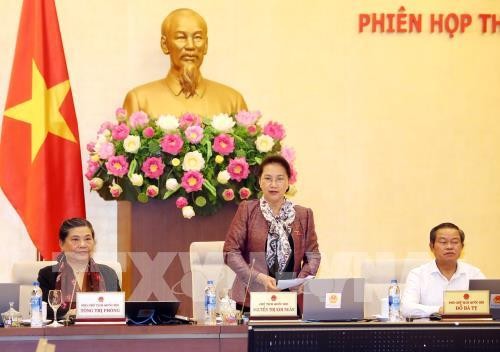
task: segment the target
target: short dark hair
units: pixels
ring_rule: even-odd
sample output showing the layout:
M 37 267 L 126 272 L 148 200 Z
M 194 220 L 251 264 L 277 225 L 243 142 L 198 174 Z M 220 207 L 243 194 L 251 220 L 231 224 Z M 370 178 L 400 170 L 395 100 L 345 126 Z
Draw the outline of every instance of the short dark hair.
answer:
M 430 234 L 430 243 L 434 244 L 435 243 L 437 231 L 443 229 L 447 228 L 454 229 L 458 231 L 460 236 L 461 242 L 463 245 L 465 238 L 465 234 L 463 230 L 461 229 L 456 225 L 452 223 L 446 222 L 447 223 L 442 223 L 438 225 L 431 229 Z
M 258 178 L 260 179 L 263 173 L 264 167 L 267 165 L 275 163 L 281 165 L 285 170 L 288 177 L 289 179 L 291 176 L 291 168 L 287 160 L 283 157 L 279 155 L 272 155 L 267 157 L 263 160 L 259 166 L 257 173 Z
M 81 218 L 69 218 L 71 219 L 66 219 L 61 225 L 59 232 L 59 238 L 61 242 L 64 242 L 68 235 L 70 230 L 74 228 L 81 227 L 88 227 L 91 231 L 92 236 L 93 240 L 95 235 L 94 230 L 92 225 L 88 220 Z

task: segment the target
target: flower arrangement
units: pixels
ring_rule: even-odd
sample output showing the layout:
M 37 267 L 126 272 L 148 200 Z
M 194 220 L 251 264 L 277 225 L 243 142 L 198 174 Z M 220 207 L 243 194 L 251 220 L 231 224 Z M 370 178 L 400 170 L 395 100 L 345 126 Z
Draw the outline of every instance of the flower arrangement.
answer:
M 292 168 L 291 184 L 296 182 L 296 173 L 294 167 L 295 153 L 292 148 L 282 146 L 282 141 L 285 136 L 285 128 L 279 123 L 270 121 L 262 127 L 259 123 L 260 112 L 241 111 L 235 115 L 221 114 L 203 119 L 196 114 L 186 113 L 179 117 L 171 115 L 164 115 L 154 118 L 141 111 L 135 112 L 128 117 L 127 111 L 119 107 L 116 111 L 116 122 L 104 122 L 98 132 L 96 140 L 87 144 L 89 154 L 88 167 L 85 177 L 89 180 L 91 190 L 98 192 L 101 197 L 107 200 L 126 200 L 146 202 L 150 199 L 163 199 L 175 198 L 175 203 L 185 218 L 190 218 L 197 214 L 213 214 L 224 202 L 239 202 L 245 199 L 256 198 L 259 194 L 258 180 L 256 174 L 257 167 L 266 156 L 279 153 L 288 160 Z

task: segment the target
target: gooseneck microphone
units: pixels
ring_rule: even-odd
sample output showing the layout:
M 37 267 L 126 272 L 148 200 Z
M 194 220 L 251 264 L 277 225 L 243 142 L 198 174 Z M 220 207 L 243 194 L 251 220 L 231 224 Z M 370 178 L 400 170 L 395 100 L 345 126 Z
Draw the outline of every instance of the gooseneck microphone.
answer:
M 243 311 L 245 306 L 244 306 L 249 289 L 249 287 L 252 275 L 252 271 L 255 263 L 255 258 L 253 258 L 252 263 L 250 267 L 250 273 L 246 288 L 243 303 L 242 301 L 242 306 L 240 314 L 241 318 L 243 315 Z

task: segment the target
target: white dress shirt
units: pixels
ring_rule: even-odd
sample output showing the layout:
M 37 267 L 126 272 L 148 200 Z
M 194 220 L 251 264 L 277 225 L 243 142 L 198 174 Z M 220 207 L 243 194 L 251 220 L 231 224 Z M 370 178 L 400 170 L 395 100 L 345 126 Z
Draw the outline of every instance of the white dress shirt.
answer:
M 409 271 L 405 287 L 401 302 L 401 311 L 404 317 L 426 317 L 433 313 L 438 312 L 443 303 L 443 292 L 450 290 L 469 290 L 469 279 L 485 279 L 484 274 L 477 268 L 469 264 L 459 261 L 457 263 L 457 269 L 450 281 L 440 272 L 434 260 Z

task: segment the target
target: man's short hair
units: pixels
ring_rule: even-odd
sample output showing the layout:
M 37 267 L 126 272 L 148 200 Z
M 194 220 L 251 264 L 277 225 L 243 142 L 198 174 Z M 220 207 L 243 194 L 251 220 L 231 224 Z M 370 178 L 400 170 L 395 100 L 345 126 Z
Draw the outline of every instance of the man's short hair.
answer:
M 463 230 L 461 229 L 456 225 L 452 223 L 446 222 L 447 223 L 442 223 L 438 225 L 431 229 L 430 234 L 430 243 L 434 244 L 435 243 L 437 231 L 442 229 L 449 228 L 454 229 L 458 231 L 460 236 L 461 242 L 463 245 L 465 238 L 465 234 Z

